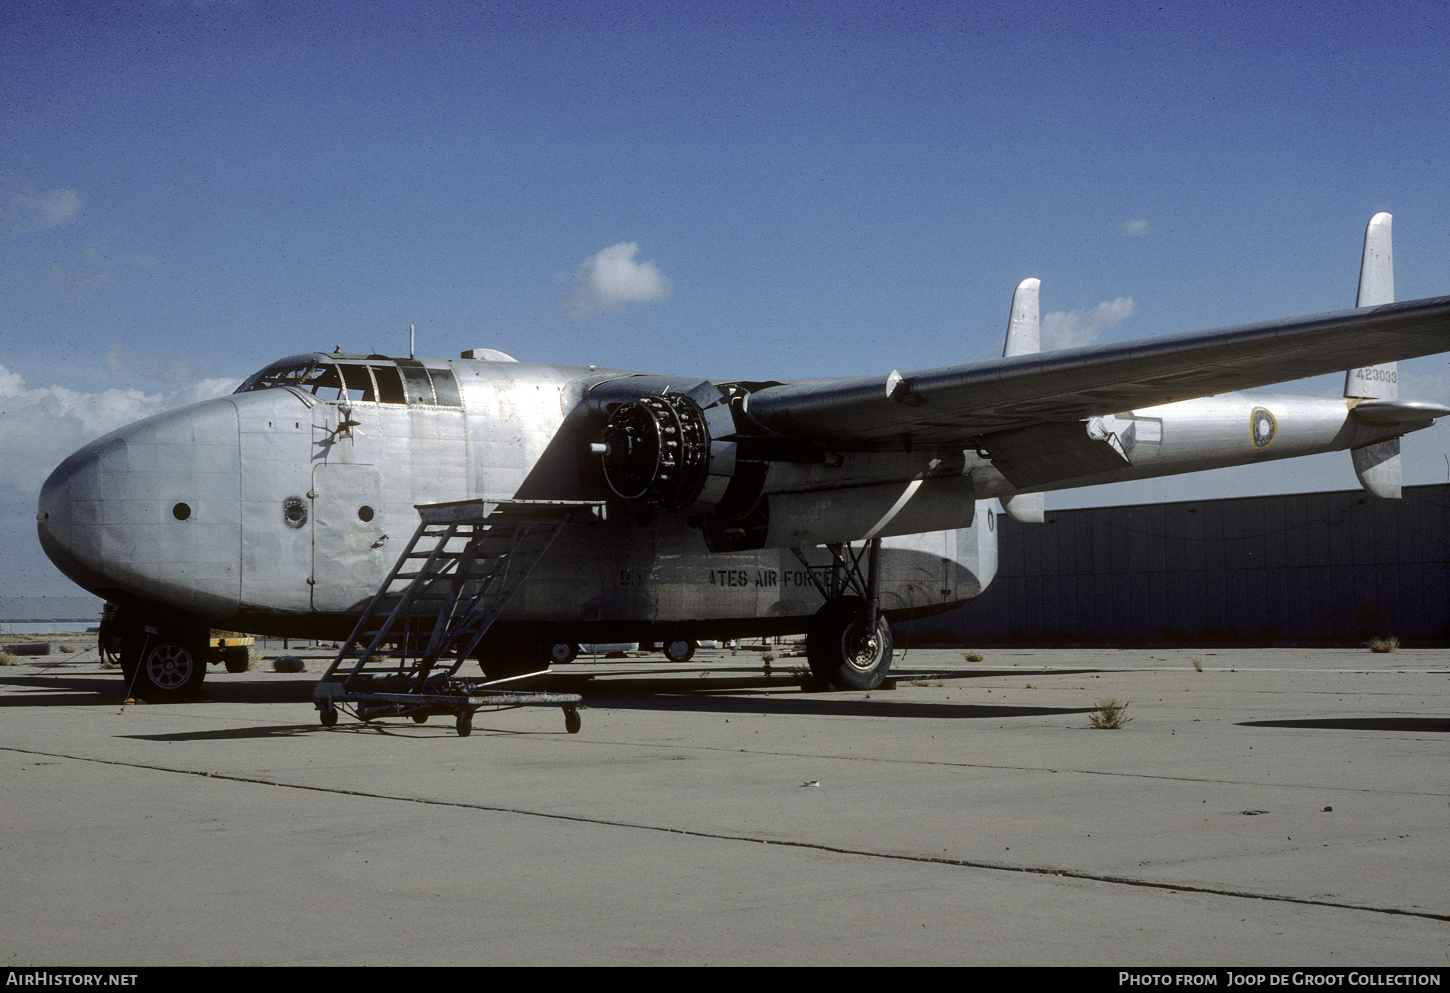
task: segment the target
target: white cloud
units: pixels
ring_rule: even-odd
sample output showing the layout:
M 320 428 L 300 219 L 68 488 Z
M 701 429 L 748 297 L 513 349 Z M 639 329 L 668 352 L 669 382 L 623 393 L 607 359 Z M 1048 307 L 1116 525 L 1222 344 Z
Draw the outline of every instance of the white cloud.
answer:
M 81 204 L 79 196 L 74 190 L 62 189 L 45 191 L 25 190 L 13 195 L 10 202 L 14 217 L 8 228 L 13 235 L 38 230 L 63 224 L 75 218 L 79 212 Z
M 1120 232 L 1125 235 L 1131 237 L 1145 237 L 1151 234 L 1149 222 L 1145 219 L 1131 219 L 1123 222 L 1120 226 Z
M 653 261 L 636 262 L 639 245 L 634 242 L 621 242 L 587 258 L 571 278 L 580 283 L 571 296 L 571 310 L 578 316 L 601 310 L 607 310 L 628 303 L 642 303 L 665 298 L 670 295 L 671 283 Z
M 0 365 L 0 464 L 6 468 L 0 479 L 0 492 L 8 497 L 37 495 L 45 478 L 67 455 L 84 444 L 119 427 L 160 412 L 231 392 L 238 385 L 235 379 L 210 378 L 196 381 L 164 393 L 147 394 L 135 389 L 109 389 L 88 394 L 62 386 L 28 388 L 21 376 Z
M 1068 312 L 1052 312 L 1042 316 L 1041 321 L 1042 348 L 1046 349 L 1067 348 L 1092 344 L 1106 331 L 1132 315 L 1134 306 L 1133 299 L 1120 297 L 1110 301 L 1105 301 L 1090 310 L 1079 310 Z
M 194 356 L 187 354 L 170 354 L 156 351 L 144 352 L 124 351 L 119 344 L 112 342 L 104 362 L 105 371 L 114 377 L 157 383 L 178 384 L 188 384 L 206 380 L 206 372 L 215 371 L 215 367 L 208 368 Z

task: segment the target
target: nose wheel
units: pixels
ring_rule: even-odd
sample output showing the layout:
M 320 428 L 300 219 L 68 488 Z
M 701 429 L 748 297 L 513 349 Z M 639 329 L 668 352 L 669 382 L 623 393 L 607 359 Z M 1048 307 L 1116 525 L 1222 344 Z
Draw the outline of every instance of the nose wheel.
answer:
M 129 695 L 155 702 L 180 699 L 195 695 L 199 691 L 206 674 L 208 643 L 206 629 L 191 630 L 186 626 L 165 627 L 143 624 L 128 625 L 121 638 L 120 662 Z

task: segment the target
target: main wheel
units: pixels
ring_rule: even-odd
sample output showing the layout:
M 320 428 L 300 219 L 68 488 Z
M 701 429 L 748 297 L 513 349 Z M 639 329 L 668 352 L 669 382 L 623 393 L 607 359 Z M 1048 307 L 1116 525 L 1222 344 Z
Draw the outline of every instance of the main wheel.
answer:
M 813 675 L 839 689 L 871 690 L 879 686 L 890 666 L 892 655 L 892 639 L 889 625 L 883 616 L 878 616 L 875 630 L 870 630 L 866 621 L 867 605 L 861 597 L 847 596 L 827 602 L 816 614 L 808 630 L 807 659 Z
M 688 662 L 696 652 L 697 644 L 693 640 L 685 639 L 676 639 L 664 643 L 663 652 L 668 661 L 679 663 Z
M 565 664 L 573 662 L 577 658 L 579 651 L 578 645 L 571 643 L 554 643 L 551 648 L 550 655 L 552 663 Z

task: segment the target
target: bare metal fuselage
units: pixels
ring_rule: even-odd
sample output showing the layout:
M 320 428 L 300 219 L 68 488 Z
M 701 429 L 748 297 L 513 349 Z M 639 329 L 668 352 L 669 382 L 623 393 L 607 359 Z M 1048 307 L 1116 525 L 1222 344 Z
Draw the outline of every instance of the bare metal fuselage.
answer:
M 297 385 L 255 388 L 151 418 L 94 442 L 67 459 L 46 482 L 39 505 L 39 530 L 46 552 L 75 582 L 105 598 L 151 611 L 178 612 L 216 626 L 263 633 L 345 635 L 418 523 L 415 505 L 479 498 L 609 499 L 606 521 L 569 526 L 509 604 L 500 622 L 558 641 L 638 640 L 654 635 L 714 637 L 801 631 L 823 600 L 794 547 L 820 570 L 830 562 L 821 544 L 883 537 L 881 607 L 890 616 L 941 610 L 979 595 L 996 574 L 995 502 L 1021 491 L 1138 478 L 1361 446 L 1407 429 L 1369 426 L 1351 416 L 1352 400 L 1232 393 L 1095 419 L 1098 440 L 1026 438 L 1016 451 L 839 452 L 770 461 L 757 500 L 769 524 L 755 549 L 711 552 L 694 513 L 648 507 L 613 495 L 588 447 L 598 440 L 599 420 L 584 415 L 590 390 L 627 388 L 631 374 L 489 360 L 371 360 L 376 389 L 328 398 Z M 386 395 L 381 371 L 409 365 L 433 370 L 436 392 Z M 1033 486 L 1035 463 L 1054 466 L 1069 479 Z M 993 463 L 992 456 L 1014 465 L 1015 485 Z M 1104 432 L 1117 441 L 1106 463 L 1102 459 Z M 297 357 L 325 364 L 332 356 Z

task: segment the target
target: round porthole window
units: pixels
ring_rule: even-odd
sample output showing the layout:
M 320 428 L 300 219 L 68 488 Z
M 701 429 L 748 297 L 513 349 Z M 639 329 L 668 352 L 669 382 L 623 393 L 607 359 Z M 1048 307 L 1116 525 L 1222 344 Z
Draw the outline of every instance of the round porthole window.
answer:
M 358 517 L 362 522 L 367 523 L 372 521 L 375 515 L 374 509 L 370 506 L 364 505 L 358 509 Z
M 188 504 L 183 502 L 178 502 L 172 509 L 172 513 L 175 519 L 179 521 L 185 521 L 191 516 L 192 510 Z
M 298 529 L 304 526 L 307 520 L 307 505 L 300 497 L 288 497 L 283 502 L 284 521 L 290 527 Z

